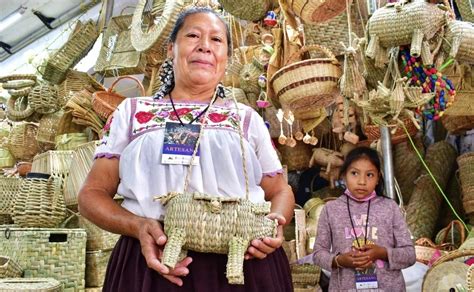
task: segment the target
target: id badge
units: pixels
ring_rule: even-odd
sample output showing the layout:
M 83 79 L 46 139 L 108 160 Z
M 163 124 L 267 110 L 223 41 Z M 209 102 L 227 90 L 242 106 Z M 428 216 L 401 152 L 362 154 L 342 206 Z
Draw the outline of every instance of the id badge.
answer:
M 361 270 L 356 270 L 355 272 L 356 290 L 363 289 L 378 289 L 378 285 L 377 276 L 375 270 L 375 268 L 370 268 L 365 270 L 359 271 Z
M 201 128 L 201 124 L 189 124 L 181 125 L 180 123 L 166 122 L 163 146 L 162 151 L 162 158 L 161 160 L 162 164 L 173 164 L 190 165 L 192 156 L 198 139 Z M 199 165 L 200 152 L 198 147 L 196 155 L 193 161 L 193 165 Z

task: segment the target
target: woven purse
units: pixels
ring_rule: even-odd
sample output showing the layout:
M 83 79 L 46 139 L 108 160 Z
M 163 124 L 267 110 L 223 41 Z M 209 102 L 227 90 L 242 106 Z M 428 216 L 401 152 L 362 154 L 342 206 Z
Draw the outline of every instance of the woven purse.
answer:
M 443 50 L 448 53 L 450 57 L 455 58 L 458 62 L 462 63 L 463 62 L 473 64 L 474 62 L 474 24 L 470 22 L 453 20 L 448 23 L 446 30 L 445 36 L 443 40 Z
M 183 250 L 190 250 L 207 253 L 228 254 L 226 276 L 230 284 L 244 284 L 243 266 L 245 253 L 252 239 L 267 237 L 276 237 L 277 222 L 264 217 L 270 212 L 270 202 L 258 203 L 252 203 L 249 199 L 249 185 L 244 152 L 242 132 L 239 128 L 243 165 L 246 187 L 246 198 L 240 198 L 236 197 L 232 198 L 214 196 L 196 192 L 188 192 L 189 180 L 191 176 L 192 167 L 203 132 L 204 124 L 199 135 L 185 180 L 183 193 L 171 192 L 164 196 L 154 197 L 167 207 L 164 222 L 164 230 L 168 238 L 163 254 L 162 261 L 165 265 L 173 268 L 178 261 L 180 254 Z M 207 110 L 203 121 L 207 121 L 208 112 Z M 218 95 L 215 92 L 211 106 Z M 234 99 L 238 111 L 237 103 Z

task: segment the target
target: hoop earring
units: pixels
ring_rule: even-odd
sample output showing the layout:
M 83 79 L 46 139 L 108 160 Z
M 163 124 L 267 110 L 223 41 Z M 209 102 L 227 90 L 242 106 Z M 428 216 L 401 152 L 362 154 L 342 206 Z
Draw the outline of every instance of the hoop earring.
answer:
M 160 68 L 159 74 L 159 78 L 161 82 L 161 85 L 154 97 L 154 99 L 163 99 L 174 87 L 174 80 L 173 59 L 171 58 L 167 58 L 162 64 Z

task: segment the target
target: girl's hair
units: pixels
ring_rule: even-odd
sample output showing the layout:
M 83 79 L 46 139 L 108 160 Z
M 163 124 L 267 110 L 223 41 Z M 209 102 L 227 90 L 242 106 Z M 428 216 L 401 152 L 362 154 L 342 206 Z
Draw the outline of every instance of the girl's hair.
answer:
M 378 183 L 375 188 L 375 190 L 378 196 L 383 196 L 384 192 L 384 186 L 382 174 L 381 169 L 381 163 L 380 158 L 376 150 L 372 149 L 368 147 L 357 147 L 352 150 L 348 153 L 342 166 L 340 172 L 341 177 L 346 174 L 347 171 L 351 164 L 356 161 L 362 159 L 366 159 L 370 161 L 376 168 L 379 173 L 379 179 Z
M 171 43 L 174 43 L 176 40 L 178 32 L 181 30 L 187 17 L 196 14 L 203 13 L 210 14 L 214 15 L 221 20 L 224 25 L 226 29 L 226 34 L 228 50 L 228 56 L 231 57 L 232 55 L 232 47 L 230 31 L 228 24 L 219 14 L 212 9 L 208 7 L 194 7 L 187 9 L 180 13 L 177 19 L 172 31 L 169 39 Z

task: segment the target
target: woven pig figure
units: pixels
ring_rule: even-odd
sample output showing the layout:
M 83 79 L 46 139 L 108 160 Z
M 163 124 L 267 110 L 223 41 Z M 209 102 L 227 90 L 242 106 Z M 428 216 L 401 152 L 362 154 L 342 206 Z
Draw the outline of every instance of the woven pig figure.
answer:
M 428 42 L 441 28 L 445 23 L 445 11 L 441 8 L 445 7 L 428 3 L 422 0 L 401 0 L 400 2 L 394 3 L 388 3 L 386 6 L 376 10 L 369 20 L 368 27 L 368 32 L 370 39 L 366 51 L 366 56 L 375 60 L 375 66 L 381 67 L 388 62 L 387 49 L 394 47 L 411 44 L 410 54 L 415 57 L 421 56 L 424 64 L 432 64 L 433 62 Z
M 265 217 L 270 211 L 270 202 L 258 203 L 253 203 L 246 199 L 238 198 L 213 197 L 200 193 L 179 193 L 173 192 L 158 198 L 167 208 L 164 224 L 164 231 L 168 238 L 163 255 L 162 262 L 169 267 L 174 268 L 180 258 L 188 250 L 207 253 L 228 254 L 226 275 L 230 284 L 244 284 L 243 264 L 245 253 L 252 239 L 267 237 L 276 237 L 277 222 Z
M 471 64 L 474 64 L 474 24 L 470 22 L 458 21 L 450 21 L 447 27 L 445 37 L 443 43 L 443 50 L 450 55 L 448 56 L 454 58 L 459 62 L 463 62 Z

